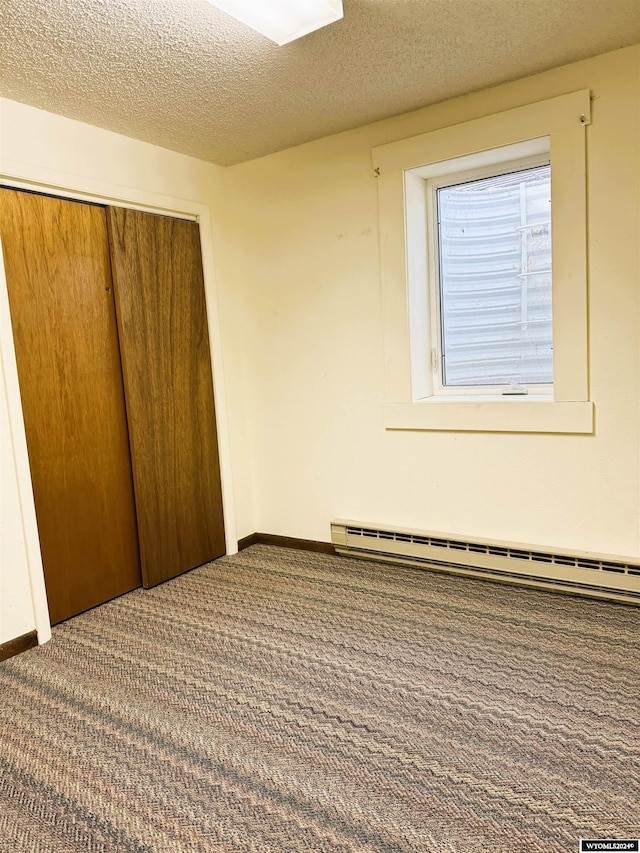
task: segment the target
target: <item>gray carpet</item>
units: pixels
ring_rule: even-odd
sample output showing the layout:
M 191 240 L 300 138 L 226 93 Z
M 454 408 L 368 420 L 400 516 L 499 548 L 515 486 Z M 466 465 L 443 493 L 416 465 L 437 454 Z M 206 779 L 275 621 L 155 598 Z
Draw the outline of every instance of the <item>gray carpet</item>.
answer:
M 239 851 L 360 851 L 370 853 L 514 851 L 528 853 L 577 850 L 579 837 L 637 837 L 640 833 L 640 609 L 391 566 L 256 545 L 149 591 L 138 590 L 55 628 L 52 642 L 0 664 L 0 850 L 4 853 Z

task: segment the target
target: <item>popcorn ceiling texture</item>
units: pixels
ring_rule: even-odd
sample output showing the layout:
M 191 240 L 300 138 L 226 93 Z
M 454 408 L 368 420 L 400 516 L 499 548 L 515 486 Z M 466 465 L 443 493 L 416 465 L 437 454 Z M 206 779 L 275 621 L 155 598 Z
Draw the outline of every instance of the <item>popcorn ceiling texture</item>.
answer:
M 282 48 L 275 45 L 202 0 L 0 0 L 0 95 L 222 165 L 233 164 L 473 91 L 640 41 L 640 2 L 636 0 L 344 0 L 345 19 Z

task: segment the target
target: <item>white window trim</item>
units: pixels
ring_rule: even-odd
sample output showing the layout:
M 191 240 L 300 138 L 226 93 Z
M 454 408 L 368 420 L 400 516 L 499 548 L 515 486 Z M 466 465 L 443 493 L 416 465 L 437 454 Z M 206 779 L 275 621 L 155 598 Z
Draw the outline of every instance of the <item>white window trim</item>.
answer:
M 373 163 L 378 182 L 384 322 L 385 386 L 385 425 L 388 429 L 593 433 L 593 406 L 588 397 L 586 162 L 584 129 L 590 122 L 590 90 L 584 90 L 374 148 Z M 553 400 L 534 395 L 526 397 L 434 395 L 429 361 L 424 359 L 424 340 L 430 339 L 427 276 L 425 180 L 450 172 L 453 160 L 460 169 L 494 165 L 505 160 L 505 152 L 518 153 L 518 159 L 548 152 L 551 163 L 554 368 Z M 411 364 L 424 366 L 412 372 Z M 406 216 L 407 208 L 417 215 Z
M 414 244 L 417 229 L 412 229 L 409 224 L 415 216 L 423 229 L 426 210 L 427 256 L 427 268 L 418 270 L 409 263 L 408 290 L 410 315 L 416 301 L 419 305 L 418 311 L 424 310 L 422 291 L 427 283 L 427 310 L 431 320 L 426 334 L 416 334 L 410 329 L 412 394 L 415 401 L 436 397 L 455 397 L 461 401 L 476 397 L 502 399 L 506 385 L 445 386 L 442 382 L 442 343 L 438 228 L 436 220 L 437 190 L 448 186 L 543 165 L 550 163 L 549 137 L 539 139 L 434 164 L 405 172 L 405 212 L 407 224 L 407 259 L 424 257 L 424 232 L 418 244 Z M 528 386 L 527 394 L 553 400 L 553 386 L 548 383 Z M 431 353 L 437 354 L 439 363 L 435 371 L 431 365 Z

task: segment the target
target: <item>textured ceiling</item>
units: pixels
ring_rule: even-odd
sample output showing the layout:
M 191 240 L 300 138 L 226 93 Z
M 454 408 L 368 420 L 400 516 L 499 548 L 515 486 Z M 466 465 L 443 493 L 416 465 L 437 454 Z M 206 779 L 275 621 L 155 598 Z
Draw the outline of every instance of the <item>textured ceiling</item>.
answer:
M 281 48 L 244 27 L 203 0 L 0 0 L 0 95 L 226 166 L 456 96 L 640 41 L 640 0 L 344 0 L 344 19 Z

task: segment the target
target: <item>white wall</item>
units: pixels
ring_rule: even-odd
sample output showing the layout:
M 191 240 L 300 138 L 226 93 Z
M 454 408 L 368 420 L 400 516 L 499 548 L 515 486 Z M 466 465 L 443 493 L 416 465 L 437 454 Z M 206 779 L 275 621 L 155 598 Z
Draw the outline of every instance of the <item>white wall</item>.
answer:
M 0 642 L 18 637 L 34 629 L 36 622 L 31 592 L 31 582 L 25 530 L 20 499 L 12 430 L 7 402 L 8 393 L 4 365 L 4 357 L 0 366 L 0 555 Z M 41 630 L 44 640 L 49 636 L 45 617 Z M 36 572 L 39 569 L 36 550 Z
M 233 167 L 227 175 L 230 203 L 227 226 L 243 249 L 218 263 L 226 289 L 242 290 L 247 319 L 250 430 L 253 450 L 256 525 L 261 532 L 328 540 L 330 519 L 338 517 L 628 556 L 640 555 L 640 380 L 638 210 L 640 48 L 636 46 Z M 385 431 L 382 418 L 383 388 L 382 320 L 376 182 L 372 173 L 371 148 L 377 145 L 583 88 L 593 91 L 593 123 L 587 128 L 590 384 L 597 417 L 594 436 Z
M 237 538 L 256 531 L 328 541 L 330 520 L 339 517 L 635 557 L 640 554 L 640 392 L 639 123 L 640 47 L 627 49 L 325 139 L 226 170 L 0 98 L 0 176 L 26 185 L 171 212 L 196 212 L 201 218 L 229 551 Z M 596 411 L 594 436 L 385 431 L 383 423 L 383 356 L 376 182 L 371 169 L 371 147 L 582 88 L 593 90 L 593 122 L 587 129 L 589 220 L 590 385 Z M 16 378 L 0 385 L 1 468 L 0 535 L 0 643 L 37 627 L 42 641 L 48 634 L 32 507 L 17 488 L 29 480 L 24 438 L 6 432 L 18 411 Z M 3 360 L 8 334 L 6 322 L 0 326 Z
M 215 277 L 214 255 L 217 242 L 224 238 L 220 233 L 223 171 L 219 167 L 0 98 L 0 176 L 3 182 L 77 197 L 141 206 L 160 212 L 196 215 L 200 218 L 204 269 L 213 360 L 228 553 L 235 550 L 237 537 L 254 531 L 251 478 L 245 423 L 242 361 L 235 354 L 236 328 L 243 323 L 237 319 L 234 293 L 222 293 Z M 16 427 L 21 415 L 14 364 L 2 363 L 10 381 L 0 386 L 0 425 L 2 429 L 2 477 L 0 573 L 0 643 L 37 628 L 41 642 L 48 637 L 47 613 L 30 488 L 28 461 L 21 424 Z M 3 354 L 10 341 L 10 326 L 8 313 L 0 327 Z M 0 277 L 0 305 L 6 298 L 6 286 Z M 18 436 L 8 433 L 8 416 L 14 429 L 18 429 Z M 17 483 L 25 484 L 18 496 Z

